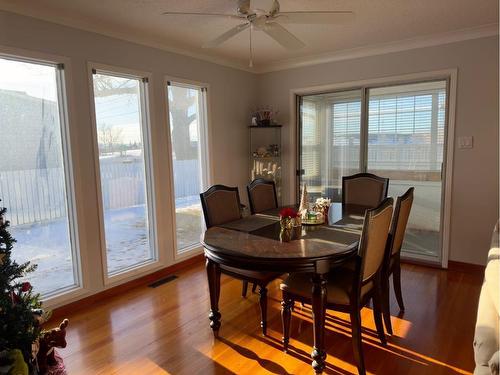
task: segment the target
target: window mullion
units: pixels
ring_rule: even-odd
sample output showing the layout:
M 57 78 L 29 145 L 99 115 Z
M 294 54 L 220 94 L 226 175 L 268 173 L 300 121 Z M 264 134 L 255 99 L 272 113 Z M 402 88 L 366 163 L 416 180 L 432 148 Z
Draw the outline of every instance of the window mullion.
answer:
M 360 172 L 367 172 L 368 148 L 368 98 L 368 90 L 365 86 L 361 91 L 361 105 L 360 128 L 360 151 L 359 166 Z

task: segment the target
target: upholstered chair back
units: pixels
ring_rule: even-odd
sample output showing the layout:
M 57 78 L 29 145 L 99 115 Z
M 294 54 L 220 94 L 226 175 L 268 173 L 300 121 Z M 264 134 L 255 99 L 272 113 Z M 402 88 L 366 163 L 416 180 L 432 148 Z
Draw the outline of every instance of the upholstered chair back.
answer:
M 276 208 L 278 205 L 277 201 L 275 185 L 273 181 L 269 181 L 262 179 L 256 179 L 250 183 L 247 187 L 248 196 L 250 207 L 251 213 L 253 214 Z
M 361 257 L 361 273 L 362 283 L 369 281 L 379 270 L 383 262 L 393 211 L 393 198 L 386 198 L 377 208 L 366 211 L 365 216 L 362 233 L 359 246 L 359 254 Z
M 382 178 L 372 174 L 366 173 L 360 173 L 355 175 L 344 177 L 342 179 L 342 203 L 349 205 L 359 205 L 374 208 L 378 206 L 387 196 L 389 181 L 387 178 Z
M 240 201 L 238 189 L 237 187 L 230 187 L 222 185 L 214 185 L 205 192 L 201 193 L 200 196 L 207 228 L 236 220 L 241 218 Z
M 409 219 L 410 213 L 412 207 L 413 199 L 414 188 L 411 187 L 401 196 L 397 198 L 395 205 L 394 213 L 390 231 L 392 238 L 391 251 L 391 255 L 394 255 L 401 251 L 407 225 Z

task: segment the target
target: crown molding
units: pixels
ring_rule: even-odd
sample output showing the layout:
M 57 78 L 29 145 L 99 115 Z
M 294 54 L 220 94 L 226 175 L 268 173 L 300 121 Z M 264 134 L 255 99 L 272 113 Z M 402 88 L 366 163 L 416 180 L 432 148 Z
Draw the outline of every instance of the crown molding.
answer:
M 142 45 L 193 58 L 215 64 L 255 74 L 260 74 L 332 62 L 385 54 L 464 41 L 492 36 L 499 34 L 499 23 L 488 24 L 476 27 L 429 35 L 385 43 L 364 46 L 356 48 L 341 50 L 301 57 L 273 61 L 249 68 L 246 62 L 239 62 L 233 59 L 218 57 L 173 46 L 167 43 L 152 40 L 146 37 L 142 37 L 129 32 L 114 30 L 104 27 L 101 23 L 97 24 L 81 20 L 69 20 L 62 17 L 56 17 L 49 11 L 36 11 L 32 9 L 25 9 L 15 3 L 0 4 L 0 11 L 10 12 L 73 28 L 95 33 L 114 38 Z
M 463 41 L 487 37 L 494 36 L 499 34 L 499 23 L 482 25 L 478 27 L 464 29 L 448 32 L 423 36 L 386 43 L 365 46 L 357 48 L 335 51 L 303 57 L 287 59 L 268 63 L 260 66 L 253 70 L 254 73 L 260 74 L 302 67 L 326 63 L 391 53 L 458 42 Z
M 13 4 L 10 5 L 0 4 L 0 11 L 11 12 L 22 16 L 29 17 L 72 28 L 94 33 L 137 44 L 150 47 L 212 63 L 218 65 L 248 72 L 255 73 L 254 69 L 248 67 L 247 63 L 239 62 L 233 60 L 209 55 L 173 46 L 169 44 L 156 41 L 127 32 L 123 32 L 103 27 L 102 23 L 95 24 L 81 20 L 67 20 L 62 18 L 57 18 L 50 14 L 40 12 L 36 12 L 32 10 L 27 11 L 19 8 Z

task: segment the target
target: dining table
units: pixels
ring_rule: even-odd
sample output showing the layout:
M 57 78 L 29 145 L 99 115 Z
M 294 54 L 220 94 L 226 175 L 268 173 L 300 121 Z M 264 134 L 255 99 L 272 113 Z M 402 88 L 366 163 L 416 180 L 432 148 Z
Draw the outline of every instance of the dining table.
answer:
M 303 225 L 296 234 L 296 238 L 288 242 L 280 242 L 280 229 L 279 208 L 248 216 L 235 221 L 212 227 L 203 234 L 201 240 L 204 250 L 210 298 L 210 310 L 209 314 L 210 326 L 216 338 L 219 334 L 221 315 L 219 307 L 221 265 L 254 271 L 266 271 L 286 274 L 303 272 L 311 274 L 311 283 L 313 330 L 312 367 L 316 373 L 322 373 L 326 362 L 326 353 L 324 343 L 325 319 L 327 295 L 327 274 L 335 271 L 335 267 L 344 264 L 357 254 L 358 245 L 363 225 L 364 215 L 367 207 L 337 203 L 332 203 L 328 211 L 327 219 L 323 225 Z

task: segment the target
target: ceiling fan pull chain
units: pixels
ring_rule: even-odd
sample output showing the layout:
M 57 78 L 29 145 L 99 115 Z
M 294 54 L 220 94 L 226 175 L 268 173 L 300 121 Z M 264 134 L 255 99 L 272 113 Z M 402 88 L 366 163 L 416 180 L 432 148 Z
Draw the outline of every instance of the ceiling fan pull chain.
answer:
M 249 32 L 249 67 L 252 68 L 253 66 L 253 58 L 252 41 L 252 31 L 253 27 L 252 23 L 250 23 Z

